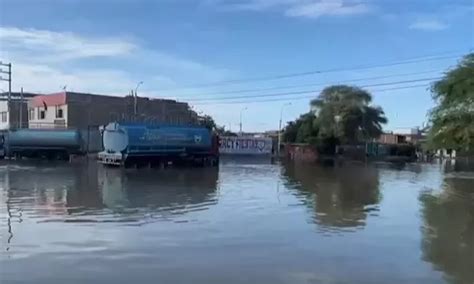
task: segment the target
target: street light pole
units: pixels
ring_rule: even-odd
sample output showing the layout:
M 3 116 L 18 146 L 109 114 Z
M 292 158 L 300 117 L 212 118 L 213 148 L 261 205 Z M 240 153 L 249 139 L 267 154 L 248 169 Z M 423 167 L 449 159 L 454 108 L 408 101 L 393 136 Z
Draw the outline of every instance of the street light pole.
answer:
M 137 112 L 137 92 L 140 85 L 143 84 L 143 81 L 139 81 L 135 89 L 135 93 L 131 95 L 134 95 L 134 117 L 136 120 Z
M 362 129 L 365 146 L 365 160 L 367 163 L 367 158 L 369 153 L 368 152 L 368 138 L 366 126 L 366 109 L 364 108 L 362 108 Z
M 240 135 L 242 135 L 242 114 L 244 110 L 247 110 L 247 107 L 245 107 L 241 109 L 240 114 Z
M 23 97 L 23 87 L 21 87 L 20 97 L 19 112 L 19 127 L 20 129 L 23 128 Z
M 339 125 L 342 118 L 342 116 L 338 114 L 334 116 L 335 126 L 335 131 L 334 135 L 335 137 L 339 137 Z M 340 151 L 339 150 L 339 141 L 338 143 L 335 147 L 335 154 L 338 155 Z
M 277 152 L 279 156 L 280 154 L 282 130 L 282 119 L 284 107 L 287 106 L 291 105 L 291 102 L 290 102 L 282 105 L 280 112 L 279 126 L 278 135 L 278 147 Z

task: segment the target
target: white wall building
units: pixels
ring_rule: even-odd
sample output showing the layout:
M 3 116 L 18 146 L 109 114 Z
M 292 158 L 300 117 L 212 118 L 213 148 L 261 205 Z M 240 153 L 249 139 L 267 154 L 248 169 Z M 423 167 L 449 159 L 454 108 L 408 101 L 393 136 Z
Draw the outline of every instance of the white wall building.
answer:
M 8 106 L 8 93 L 0 93 L 0 130 L 6 130 L 12 128 L 20 128 L 18 127 L 28 128 L 28 117 L 27 108 L 28 100 L 32 97 L 36 95 L 32 93 L 23 93 L 23 97 L 19 92 L 11 92 L 11 98 L 10 109 Z
M 10 125 L 10 123 L 9 125 L 10 120 L 8 116 L 8 102 L 5 100 L 1 100 L 0 103 L 0 130 L 4 130 L 9 129 Z
M 27 104 L 26 100 L 22 101 L 17 98 L 12 98 L 10 105 L 10 110 L 8 104 L 8 100 L 1 97 L 0 102 L 0 130 L 6 130 L 12 128 L 17 128 L 21 127 L 26 128 L 28 127 Z

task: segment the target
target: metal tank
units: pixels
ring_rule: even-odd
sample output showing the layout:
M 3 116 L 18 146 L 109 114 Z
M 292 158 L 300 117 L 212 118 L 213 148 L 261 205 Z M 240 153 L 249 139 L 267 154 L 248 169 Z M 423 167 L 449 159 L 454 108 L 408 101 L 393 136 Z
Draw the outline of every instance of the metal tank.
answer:
M 10 130 L 4 134 L 4 143 L 7 156 L 21 155 L 28 156 L 36 156 L 44 154 L 52 155 L 57 154 L 68 154 L 79 153 L 82 147 L 81 136 L 78 130 L 54 129 L 18 129 L 16 130 Z
M 218 155 L 217 140 L 213 138 L 212 132 L 203 127 L 167 125 L 161 125 L 139 124 L 133 123 L 129 124 L 115 123 L 109 123 L 103 130 L 103 141 L 104 151 L 99 154 L 99 161 L 105 164 L 113 164 L 120 165 L 129 160 L 133 159 L 148 162 L 166 157 L 169 160 L 176 160 L 186 157 L 196 157 L 200 158 L 215 157 Z

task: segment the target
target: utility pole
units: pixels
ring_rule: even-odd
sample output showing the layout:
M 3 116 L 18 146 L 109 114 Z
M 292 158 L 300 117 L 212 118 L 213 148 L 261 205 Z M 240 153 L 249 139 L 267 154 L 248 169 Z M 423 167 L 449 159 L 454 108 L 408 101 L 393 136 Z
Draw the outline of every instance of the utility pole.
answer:
M 239 122 L 240 128 L 240 136 L 242 136 L 242 114 L 244 110 L 247 110 L 247 107 L 245 107 L 241 109 L 240 114 L 240 124 Z
M 132 94 L 134 97 L 134 118 L 136 121 L 137 117 L 137 112 L 138 112 L 137 108 L 137 104 L 138 96 L 137 92 L 140 85 L 143 84 L 143 81 L 140 81 L 137 85 L 135 89 L 135 91 L 134 95 L 132 90 Z
M 280 113 L 279 125 L 278 136 L 278 148 L 277 152 L 280 157 L 280 153 L 282 134 L 282 119 L 284 107 L 287 106 L 291 105 L 291 102 L 282 105 Z
M 0 74 L 6 74 L 8 75 L 8 79 L 4 79 L 4 78 L 0 76 L 0 81 L 8 81 L 9 85 L 8 100 L 8 117 L 10 114 L 10 109 L 11 97 L 11 93 L 12 71 L 11 73 L 12 64 L 10 63 L 4 63 L 0 61 L 0 70 Z M 8 71 L 3 71 L 1 68 L 2 67 L 8 67 Z
M 137 102 L 134 92 L 133 88 L 132 90 L 131 88 L 130 93 L 131 98 L 133 101 L 133 109 L 130 113 L 130 118 L 128 119 L 135 121 L 136 117 L 137 107 L 136 108 L 137 104 Z
M 20 97 L 19 112 L 19 127 L 20 129 L 23 128 L 23 123 L 22 125 L 23 119 L 23 87 L 21 87 Z

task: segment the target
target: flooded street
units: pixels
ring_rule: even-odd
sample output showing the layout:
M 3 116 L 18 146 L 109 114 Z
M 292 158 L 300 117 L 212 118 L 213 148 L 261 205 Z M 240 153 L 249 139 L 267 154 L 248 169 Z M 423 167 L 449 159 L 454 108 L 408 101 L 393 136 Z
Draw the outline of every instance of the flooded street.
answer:
M 292 164 L 283 165 L 260 162 L 243 162 L 223 161 L 219 168 L 150 170 L 135 170 L 105 169 L 92 162 L 88 165 L 50 164 L 1 164 L 0 169 L 0 232 L 1 236 L 0 283 L 202 283 L 291 283 L 474 283 L 474 173 L 446 173 L 441 165 L 369 166 L 324 167 Z

